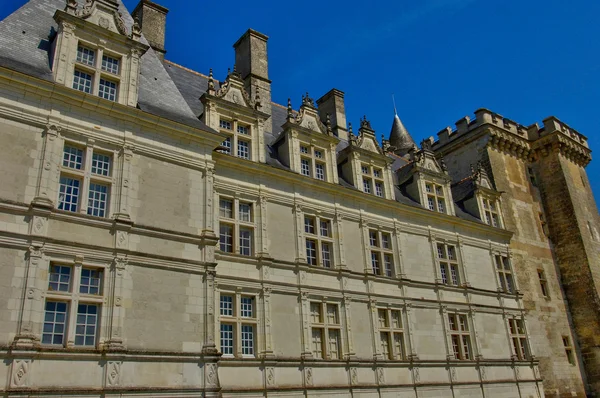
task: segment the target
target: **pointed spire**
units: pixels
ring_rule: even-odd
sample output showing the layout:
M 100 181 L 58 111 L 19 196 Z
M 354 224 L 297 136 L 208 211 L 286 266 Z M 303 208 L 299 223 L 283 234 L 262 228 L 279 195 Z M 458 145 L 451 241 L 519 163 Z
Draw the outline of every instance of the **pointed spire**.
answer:
M 208 94 L 213 95 L 215 94 L 215 88 L 213 76 L 213 70 L 211 67 L 209 71 L 208 86 Z
M 287 117 L 288 121 L 292 119 L 293 115 L 292 107 L 291 102 L 291 98 L 288 98 L 287 111 Z
M 397 114 L 395 114 L 393 123 L 390 134 L 389 141 L 390 145 L 395 148 L 395 153 L 401 156 L 404 156 L 409 153 L 412 148 L 416 145 L 413 139 L 408 132 L 401 121 Z

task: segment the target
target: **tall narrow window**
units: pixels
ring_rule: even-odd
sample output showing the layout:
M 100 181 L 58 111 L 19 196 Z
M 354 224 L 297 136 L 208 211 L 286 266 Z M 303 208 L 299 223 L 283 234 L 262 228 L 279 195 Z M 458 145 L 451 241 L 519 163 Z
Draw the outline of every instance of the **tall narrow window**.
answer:
M 547 298 L 551 297 L 549 295 L 548 285 L 544 270 L 540 269 L 537 270 L 541 292 L 543 297 Z
M 438 243 L 437 246 L 437 252 L 439 264 L 441 281 L 444 284 L 455 286 L 461 285 L 460 284 L 459 265 L 455 246 L 446 244 Z
M 73 79 L 72 88 L 90 94 L 96 94 L 100 97 L 112 101 L 118 101 L 118 90 L 120 82 L 120 58 L 115 55 L 106 54 L 104 49 L 95 49 L 79 44 L 77 48 L 75 67 L 73 74 Z M 101 62 L 97 61 L 101 58 Z
M 381 352 L 384 358 L 384 359 L 397 360 L 401 360 L 406 359 L 406 353 L 404 343 L 404 333 L 403 324 L 400 310 L 384 309 L 379 308 L 378 311 L 378 320 L 381 348 Z
M 482 198 L 483 211 L 484 221 L 485 223 L 494 227 L 500 227 L 500 219 L 498 209 L 497 201 L 494 199 L 486 198 Z
M 100 217 L 107 217 L 110 198 L 110 189 L 112 182 L 111 174 L 112 156 L 95 150 L 91 152 L 91 160 L 84 155 L 90 152 L 66 142 L 63 149 L 63 158 L 60 175 L 59 186 L 58 209 L 73 212 L 79 212 L 84 211 L 89 215 Z M 87 191 L 83 191 L 86 182 L 88 187 Z
M 435 211 L 443 213 L 447 213 L 446 206 L 446 200 L 443 186 L 432 182 L 426 182 L 425 185 L 426 196 L 427 202 L 427 206 L 431 211 Z
M 311 302 L 310 309 L 311 350 L 314 358 L 327 359 L 341 359 L 341 326 L 339 318 L 339 305 L 331 303 Z
M 373 194 L 379 197 L 384 197 L 384 190 L 383 169 L 369 164 L 363 163 L 361 166 L 361 170 L 363 185 L 363 192 L 369 194 Z
M 223 117 L 219 119 L 219 128 L 220 132 L 229 135 L 222 143 L 219 149 L 220 152 L 227 154 L 234 154 L 240 158 L 249 160 L 252 159 L 252 142 L 251 127 L 235 120 L 230 120 Z
M 306 176 L 313 177 L 319 180 L 327 180 L 326 170 L 325 151 L 324 149 L 305 143 L 300 143 L 300 173 Z
M 448 319 L 452 348 L 455 359 L 464 360 L 469 360 L 473 357 L 471 345 L 471 337 L 469 328 L 467 315 L 463 314 L 456 314 L 448 314 Z
M 525 360 L 529 358 L 526 334 L 525 332 L 524 323 L 522 319 L 515 318 L 511 318 L 509 321 L 509 329 L 510 331 L 513 350 L 513 355 L 520 360 Z
M 500 284 L 501 290 L 507 293 L 514 293 L 514 286 L 512 272 L 509 259 L 507 256 L 501 255 L 495 255 L 496 267 Z
M 567 336 L 562 336 L 562 339 L 565 351 L 566 356 L 568 361 L 571 365 L 575 365 L 576 364 L 575 359 L 573 346 L 572 346 L 570 338 Z
M 386 276 L 387 277 L 392 277 L 394 273 L 394 259 L 391 234 L 387 232 L 379 231 L 371 228 L 368 232 L 369 233 L 370 255 L 371 269 L 374 275 Z
M 220 323 L 220 348 L 223 355 L 228 356 L 255 357 L 257 324 L 255 296 L 239 295 L 231 293 L 220 293 L 220 315 L 219 319 Z
M 222 252 L 233 253 L 237 253 L 246 256 L 252 256 L 254 252 L 253 242 L 254 232 L 254 226 L 253 207 L 252 203 L 230 198 L 221 197 L 219 201 L 219 248 Z
M 331 220 L 325 218 L 305 215 L 304 220 L 305 243 L 306 251 L 306 257 L 308 265 L 319 265 L 325 268 L 331 268 L 333 264 L 333 242 L 332 225 Z

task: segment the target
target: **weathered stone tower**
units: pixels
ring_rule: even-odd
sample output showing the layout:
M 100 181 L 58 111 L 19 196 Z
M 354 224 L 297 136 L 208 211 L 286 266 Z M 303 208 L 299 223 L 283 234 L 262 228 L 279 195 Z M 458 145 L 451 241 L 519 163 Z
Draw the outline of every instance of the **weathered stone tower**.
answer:
M 517 290 L 522 299 L 522 309 L 527 313 L 532 339 L 532 354 L 540 360 L 540 370 L 546 393 L 555 397 L 587 396 L 582 382 L 587 376 L 588 392 L 600 393 L 600 372 L 597 350 L 600 331 L 598 304 L 598 286 L 600 275 L 597 210 L 584 168 L 590 160 L 590 152 L 585 137 L 554 118 L 547 118 L 542 129 L 537 124 L 525 127 L 485 109 L 479 109 L 474 120 L 465 117 L 456 123 L 456 129 L 447 128 L 438 134 L 439 139 L 434 146 L 437 156 L 443 158 L 454 181 L 470 176 L 472 166 L 480 162 L 493 180 L 497 190 L 503 192 L 501 209 L 506 229 L 515 232 L 511 243 L 512 261 L 517 273 Z M 581 344 L 582 359 L 577 357 L 576 345 Z

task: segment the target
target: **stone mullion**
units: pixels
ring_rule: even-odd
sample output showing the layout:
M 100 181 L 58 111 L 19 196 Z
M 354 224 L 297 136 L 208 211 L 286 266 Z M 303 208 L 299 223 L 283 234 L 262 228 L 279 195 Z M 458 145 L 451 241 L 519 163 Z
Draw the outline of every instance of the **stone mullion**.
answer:
M 36 190 L 36 194 L 32 202 L 32 204 L 51 208 L 55 206 L 56 194 L 59 178 L 59 173 L 61 158 L 60 144 L 61 140 L 58 139 L 61 129 L 61 127 L 51 124 L 46 126 L 44 133 L 44 140 Z
M 67 317 L 68 322 L 66 347 L 71 347 L 75 346 L 75 338 L 77 314 L 78 305 L 80 296 L 78 287 L 81 279 L 83 257 L 77 257 L 75 261 L 71 283 L 71 287 L 72 293 L 71 300 L 68 306 L 68 313 Z
M 133 155 L 133 148 L 127 144 L 126 146 L 122 148 L 119 158 L 118 176 L 116 185 L 117 191 L 116 199 L 117 207 L 115 213 L 115 218 L 128 220 L 130 219 L 129 208 L 129 191 L 131 176 L 131 171 L 132 167 L 131 162 Z
M 360 155 L 356 152 L 355 151 L 352 155 L 351 161 L 353 165 L 353 171 L 354 185 L 358 190 L 362 191 L 362 177 L 360 159 Z
M 513 259 L 513 255 L 512 250 L 511 252 L 509 248 L 507 245 L 506 251 L 506 255 L 509 262 L 509 265 L 512 279 L 513 287 L 513 293 L 516 293 L 520 291 L 520 288 L 519 283 L 517 280 L 516 273 L 514 272 Z
M 296 262 L 301 263 L 306 263 L 306 254 L 303 243 L 304 239 L 304 231 L 303 215 L 302 208 L 300 204 L 296 203 L 294 206 L 296 239 Z
M 334 222 L 335 230 L 334 234 L 335 246 L 337 251 L 334 258 L 339 259 L 337 263 L 338 268 L 347 268 L 345 256 L 344 244 L 343 237 L 343 219 L 340 213 L 336 211 L 334 218 Z
M 398 254 L 393 257 L 398 259 L 394 261 L 395 272 L 395 276 L 400 279 L 407 277 L 404 271 L 404 266 L 402 244 L 401 235 L 401 231 L 399 227 L 394 227 L 393 234 L 397 249 L 396 252 Z M 396 221 L 393 223 L 396 224 Z
M 364 262 L 363 260 L 365 274 L 372 274 L 372 268 L 370 252 L 369 229 L 368 224 L 365 220 L 361 218 L 359 222 L 359 227 L 361 231 L 363 243 L 363 254 Z
M 268 248 L 267 211 L 267 198 L 264 196 L 260 196 L 258 204 L 259 204 L 259 222 L 260 230 L 260 250 L 257 254 L 260 256 L 267 257 L 269 256 L 268 252 Z
M 213 166 L 207 164 L 207 166 L 204 170 L 204 189 L 205 193 L 204 198 L 205 205 L 204 224 L 204 228 L 203 235 L 209 235 L 214 236 L 215 226 L 216 213 L 218 206 L 213 207 L 213 201 L 215 200 L 214 183 L 214 170 Z
M 302 334 L 303 338 L 302 343 L 302 352 L 301 356 L 304 358 L 312 358 L 312 352 L 310 348 L 310 322 L 309 318 L 310 312 L 310 303 L 308 299 L 308 292 L 302 292 L 300 297 L 301 303 L 300 307 L 301 311 L 303 333 Z
M 128 262 L 126 258 L 122 257 L 116 257 L 113 262 L 110 272 L 111 276 L 111 282 L 109 285 L 109 290 L 106 302 L 108 303 L 108 314 L 109 324 L 107 334 L 106 344 L 107 348 L 115 350 L 124 349 L 123 328 L 125 313 L 124 303 L 125 287 L 125 282 L 127 275 Z
M 437 246 L 436 235 L 430 232 L 429 237 L 434 270 L 435 280 L 436 283 L 440 284 L 442 283 L 442 279 L 440 271 L 439 261 L 437 253 Z
M 393 186 L 394 188 L 392 173 L 390 164 L 386 164 L 384 167 L 383 171 L 384 175 L 384 182 L 385 198 L 388 199 L 394 199 L 394 191 Z
M 343 304 L 345 321 L 345 325 L 347 344 L 347 355 L 346 353 L 347 358 L 351 358 L 356 355 L 354 351 L 353 342 L 351 322 L 351 298 L 347 296 L 343 296 Z
M 95 140 L 90 138 L 87 142 L 84 159 L 83 172 L 84 177 L 83 178 L 79 199 L 79 212 L 83 214 L 87 213 L 89 193 L 91 174 L 91 169 L 93 153 L 94 146 Z
M 500 276 L 497 267 L 495 255 L 495 254 L 490 242 L 490 247 L 489 251 L 492 265 L 492 268 L 497 287 L 496 291 L 501 291 L 502 289 L 501 281 L 500 280 Z
M 45 293 L 48 281 L 39 278 L 39 274 L 43 274 L 42 270 L 49 267 L 48 261 L 44 261 L 42 247 L 37 245 L 31 245 L 27 254 L 27 259 L 25 277 L 25 294 L 21 303 L 19 318 L 18 332 L 14 339 L 14 346 L 24 348 L 38 345 L 40 341 L 41 327 L 43 320 Z
M 263 314 L 262 320 L 264 333 L 264 348 L 262 354 L 263 357 L 269 357 L 273 356 L 272 335 L 271 312 L 271 288 L 263 288 L 262 294 Z

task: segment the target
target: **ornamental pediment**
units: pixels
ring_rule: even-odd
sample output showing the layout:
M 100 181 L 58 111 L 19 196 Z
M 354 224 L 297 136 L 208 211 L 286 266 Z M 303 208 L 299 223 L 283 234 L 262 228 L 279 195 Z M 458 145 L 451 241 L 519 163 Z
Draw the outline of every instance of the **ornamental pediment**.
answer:
M 291 100 L 288 99 L 288 114 L 287 121 L 312 132 L 314 132 L 330 136 L 333 136 L 330 121 L 327 126 L 322 123 L 316 107 L 315 107 L 313 99 L 309 97 L 307 92 L 306 96 L 303 95 L 302 100 L 302 104 L 295 117 L 291 107 Z
M 217 97 L 234 104 L 254 109 L 261 101 L 257 98 L 256 102 L 251 99 L 244 86 L 244 81 L 234 67 L 234 72 L 229 72 L 227 77 L 218 90 L 213 94 Z M 210 80 L 212 79 L 212 71 L 211 73 Z
M 375 132 L 371 127 L 370 123 L 365 116 L 361 120 L 361 126 L 359 130 L 359 134 L 356 142 L 352 137 L 351 141 L 351 145 L 365 151 L 383 155 L 383 152 L 376 139 Z
M 121 14 L 118 8 L 118 4 L 114 1 L 108 0 L 87 0 L 80 9 L 77 0 L 67 0 L 67 4 L 64 10 L 69 14 L 78 17 L 88 22 L 115 33 L 128 36 L 128 31 Z M 132 38 L 139 39 L 141 32 L 137 23 L 132 30 Z

